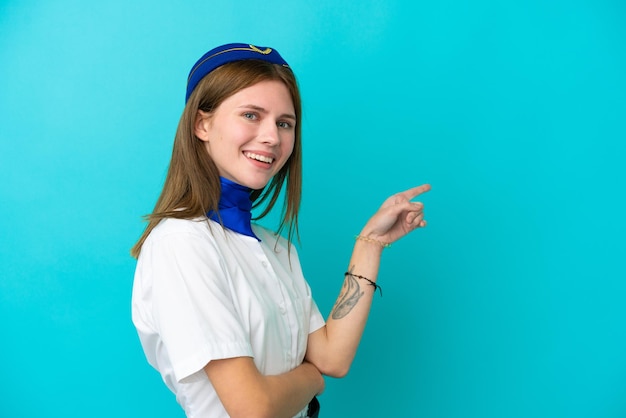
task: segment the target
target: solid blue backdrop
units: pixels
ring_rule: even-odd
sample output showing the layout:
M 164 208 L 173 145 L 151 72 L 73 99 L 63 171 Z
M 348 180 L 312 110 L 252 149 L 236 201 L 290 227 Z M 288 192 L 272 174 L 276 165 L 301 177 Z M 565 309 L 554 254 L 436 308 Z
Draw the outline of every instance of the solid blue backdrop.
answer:
M 428 181 L 434 188 L 424 199 L 429 225 L 385 251 L 380 278 L 385 297 L 376 298 L 364 339 L 349 376 L 341 380 L 329 379 L 321 399 L 323 416 L 470 417 L 594 417 L 617 418 L 626 415 L 626 289 L 623 199 L 626 128 L 626 7 L 619 1 L 420 1 L 300 2 L 111 1 L 88 4 L 77 1 L 0 1 L 0 275 L 0 355 L 1 359 L 0 417 L 183 417 L 175 401 L 144 358 L 130 318 L 130 294 L 134 264 L 128 253 L 143 227 L 140 217 L 151 211 L 164 178 L 176 125 L 184 104 L 185 79 L 190 66 L 206 50 L 225 42 L 248 42 L 276 47 L 298 74 L 304 100 L 304 187 L 300 253 L 305 273 L 323 312 L 329 312 L 340 287 L 355 233 L 387 195 Z

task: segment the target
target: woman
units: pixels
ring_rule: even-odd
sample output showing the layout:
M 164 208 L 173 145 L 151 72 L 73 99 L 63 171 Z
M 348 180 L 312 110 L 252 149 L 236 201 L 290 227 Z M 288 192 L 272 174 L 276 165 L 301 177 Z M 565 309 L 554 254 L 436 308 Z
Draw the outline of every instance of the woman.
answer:
M 209 51 L 193 66 L 188 79 L 185 109 L 179 123 L 166 182 L 145 231 L 131 252 L 138 260 L 132 296 L 133 320 L 149 363 L 157 369 L 189 417 L 294 417 L 317 416 L 319 405 L 314 397 L 324 390 L 323 375 L 341 377 L 347 373 L 361 337 L 375 290 L 381 250 L 416 228 L 425 226 L 422 204 L 410 200 L 431 188 L 426 184 L 390 197 L 367 223 L 357 237 L 339 297 L 326 323 L 319 312 L 301 270 L 296 251 L 290 243 L 296 231 L 301 187 L 301 102 L 294 74 L 277 50 L 245 44 L 227 44 Z M 260 219 L 274 207 L 284 186 L 285 195 L 279 232 L 286 230 L 287 240 L 251 222 L 251 208 L 264 204 Z

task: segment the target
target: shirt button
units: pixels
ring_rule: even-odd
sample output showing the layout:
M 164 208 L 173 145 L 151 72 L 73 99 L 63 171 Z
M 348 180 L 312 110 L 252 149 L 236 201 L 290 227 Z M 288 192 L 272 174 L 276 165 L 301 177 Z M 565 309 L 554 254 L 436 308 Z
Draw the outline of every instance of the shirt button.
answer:
M 261 263 L 263 267 L 267 268 L 268 264 L 266 261 L 262 261 Z
M 286 314 L 286 309 L 282 306 L 280 306 L 279 309 L 280 313 L 284 315 Z

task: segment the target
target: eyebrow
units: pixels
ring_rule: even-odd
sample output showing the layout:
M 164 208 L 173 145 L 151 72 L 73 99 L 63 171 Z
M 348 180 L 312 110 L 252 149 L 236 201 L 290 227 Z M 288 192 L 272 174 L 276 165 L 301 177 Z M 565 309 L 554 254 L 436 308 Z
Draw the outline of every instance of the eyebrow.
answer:
M 238 108 L 245 108 L 252 109 L 258 111 L 262 113 L 268 113 L 268 111 L 264 108 L 260 106 L 250 104 L 246 104 L 246 105 L 239 106 Z M 292 121 L 297 121 L 296 116 L 292 114 L 288 113 L 284 113 L 279 116 L 281 118 L 288 118 L 294 120 Z

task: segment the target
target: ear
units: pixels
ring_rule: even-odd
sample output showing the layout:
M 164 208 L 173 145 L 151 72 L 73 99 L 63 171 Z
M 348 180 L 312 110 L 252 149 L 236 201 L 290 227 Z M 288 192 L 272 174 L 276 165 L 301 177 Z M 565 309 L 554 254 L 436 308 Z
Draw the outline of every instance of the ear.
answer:
M 209 134 L 211 122 L 211 114 L 202 110 L 198 110 L 196 116 L 194 124 L 194 133 L 197 138 L 205 142 L 209 142 Z

